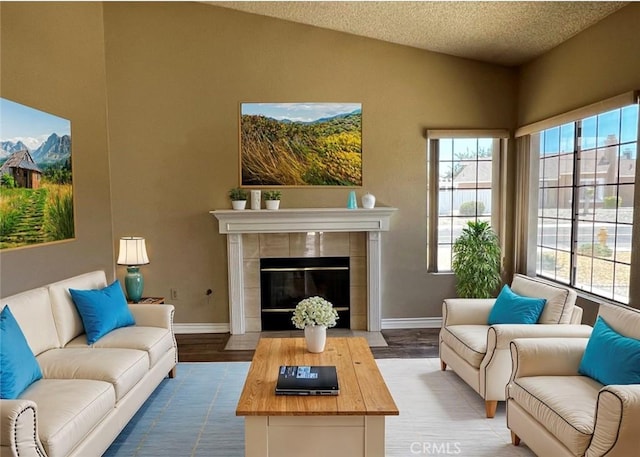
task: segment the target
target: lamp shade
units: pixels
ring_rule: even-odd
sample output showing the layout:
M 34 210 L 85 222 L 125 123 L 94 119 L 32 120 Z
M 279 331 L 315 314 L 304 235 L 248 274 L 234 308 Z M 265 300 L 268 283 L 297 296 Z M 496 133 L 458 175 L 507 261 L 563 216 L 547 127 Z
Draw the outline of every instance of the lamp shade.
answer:
M 146 249 L 145 239 L 141 237 L 122 237 L 120 240 L 119 255 L 117 260 L 117 264 L 122 265 L 132 266 L 148 264 L 149 260 Z

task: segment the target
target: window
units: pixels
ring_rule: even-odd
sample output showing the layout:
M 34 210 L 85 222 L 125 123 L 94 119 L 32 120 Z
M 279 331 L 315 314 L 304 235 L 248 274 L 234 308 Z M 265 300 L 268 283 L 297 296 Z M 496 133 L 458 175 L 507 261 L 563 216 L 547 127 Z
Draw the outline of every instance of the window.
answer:
M 530 146 L 532 153 L 539 158 L 538 201 L 536 255 L 536 272 L 540 276 L 573 286 L 577 289 L 620 302 L 628 304 L 631 267 L 631 249 L 638 136 L 638 104 L 633 104 L 546 129 L 531 135 Z
M 482 131 L 467 132 L 463 131 L 450 131 L 441 133 L 430 131 L 430 166 L 434 168 L 430 175 L 432 182 L 437 182 L 431 200 L 429 246 L 438 247 L 429 251 L 429 266 L 431 271 L 446 272 L 451 271 L 453 245 L 468 221 L 489 221 L 497 233 L 497 191 L 499 187 L 499 162 L 503 146 L 502 133 L 488 132 L 484 137 Z

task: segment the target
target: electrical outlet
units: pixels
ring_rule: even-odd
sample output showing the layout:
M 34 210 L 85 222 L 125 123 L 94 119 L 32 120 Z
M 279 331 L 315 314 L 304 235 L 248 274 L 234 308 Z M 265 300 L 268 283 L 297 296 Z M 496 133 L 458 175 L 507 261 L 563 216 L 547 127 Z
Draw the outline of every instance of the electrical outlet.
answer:
M 170 291 L 170 296 L 172 300 L 178 300 L 179 298 L 178 294 L 178 290 L 175 288 L 171 288 Z

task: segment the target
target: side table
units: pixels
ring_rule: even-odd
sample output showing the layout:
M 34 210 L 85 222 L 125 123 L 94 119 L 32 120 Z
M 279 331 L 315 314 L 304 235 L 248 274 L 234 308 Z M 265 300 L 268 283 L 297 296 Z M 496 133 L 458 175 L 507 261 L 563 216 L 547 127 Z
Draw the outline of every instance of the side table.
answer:
M 165 302 L 165 298 L 163 297 L 143 297 L 135 304 L 164 304 Z M 128 299 L 128 303 L 132 304 L 136 303 Z

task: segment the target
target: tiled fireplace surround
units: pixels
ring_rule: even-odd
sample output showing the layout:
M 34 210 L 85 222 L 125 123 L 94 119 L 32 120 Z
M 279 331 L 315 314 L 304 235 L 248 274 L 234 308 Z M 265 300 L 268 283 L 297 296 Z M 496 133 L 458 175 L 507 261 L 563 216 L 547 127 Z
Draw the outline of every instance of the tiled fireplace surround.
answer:
M 381 232 L 389 230 L 389 219 L 395 208 L 381 207 L 382 208 L 352 210 L 340 208 L 284 209 L 275 211 L 259 210 L 218 210 L 210 212 L 219 220 L 219 233 L 227 235 L 230 314 L 230 329 L 232 334 L 261 331 L 260 306 L 260 258 L 275 257 L 305 257 L 348 256 L 350 260 L 351 329 L 377 331 L 381 330 L 381 292 L 380 288 L 382 271 L 381 256 Z
M 352 232 L 306 232 L 302 233 L 279 233 L 243 234 L 243 257 L 245 330 L 249 332 L 261 331 L 260 258 L 277 257 L 349 257 L 350 277 L 350 316 L 352 329 L 366 330 L 366 261 L 365 238 L 364 233 Z

